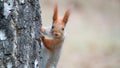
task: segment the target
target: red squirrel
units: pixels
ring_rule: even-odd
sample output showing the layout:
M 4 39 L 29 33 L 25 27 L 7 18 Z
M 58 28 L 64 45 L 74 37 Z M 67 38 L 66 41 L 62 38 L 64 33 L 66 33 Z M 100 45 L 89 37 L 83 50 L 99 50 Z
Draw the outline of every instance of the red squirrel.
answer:
M 70 10 L 67 10 L 65 13 L 64 17 L 61 19 L 58 17 L 58 6 L 56 5 L 54 9 L 53 22 L 52 26 L 49 28 L 42 27 L 41 29 L 42 33 L 42 38 L 41 39 L 43 44 L 45 48 L 48 53 L 47 52 L 48 56 L 48 59 L 45 61 L 47 62 L 45 66 L 45 68 L 56 68 L 60 55 L 61 48 L 63 44 L 65 36 L 64 38 L 64 29 L 66 25 L 70 14 Z

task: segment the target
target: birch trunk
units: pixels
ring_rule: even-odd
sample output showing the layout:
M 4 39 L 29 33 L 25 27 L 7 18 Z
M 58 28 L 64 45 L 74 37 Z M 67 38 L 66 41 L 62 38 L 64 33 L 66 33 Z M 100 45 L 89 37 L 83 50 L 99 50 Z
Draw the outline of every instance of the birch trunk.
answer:
M 41 27 L 41 15 L 39 3 L 39 0 L 0 0 L 0 68 L 44 68 L 40 65 L 42 65 L 42 57 L 41 50 L 42 52 L 41 45 L 41 39 L 40 41 L 41 35 L 40 29 Z

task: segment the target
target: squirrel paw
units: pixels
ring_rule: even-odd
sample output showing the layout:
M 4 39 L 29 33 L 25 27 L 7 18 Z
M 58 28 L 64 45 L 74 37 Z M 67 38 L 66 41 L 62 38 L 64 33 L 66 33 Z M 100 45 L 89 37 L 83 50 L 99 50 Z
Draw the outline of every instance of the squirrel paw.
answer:
M 45 31 L 45 27 L 43 25 L 41 28 L 41 31 L 44 35 Z

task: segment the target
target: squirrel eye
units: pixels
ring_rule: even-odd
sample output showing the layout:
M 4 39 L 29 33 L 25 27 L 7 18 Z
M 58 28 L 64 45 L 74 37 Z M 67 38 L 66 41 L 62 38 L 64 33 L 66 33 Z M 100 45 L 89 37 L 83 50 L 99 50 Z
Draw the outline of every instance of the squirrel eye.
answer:
M 64 30 L 64 28 L 61 29 Z
M 52 30 L 54 27 L 55 26 L 52 26 Z

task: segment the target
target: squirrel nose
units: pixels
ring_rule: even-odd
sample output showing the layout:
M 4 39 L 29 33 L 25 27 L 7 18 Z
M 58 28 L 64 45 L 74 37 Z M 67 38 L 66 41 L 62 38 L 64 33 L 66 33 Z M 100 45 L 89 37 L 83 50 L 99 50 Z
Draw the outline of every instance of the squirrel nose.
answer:
M 59 36 L 59 34 L 55 33 L 55 36 Z

